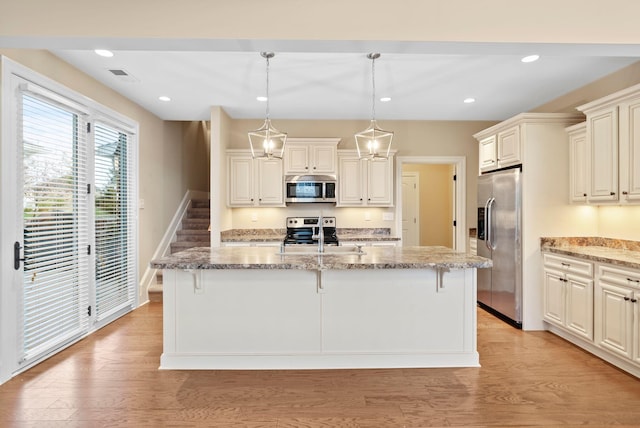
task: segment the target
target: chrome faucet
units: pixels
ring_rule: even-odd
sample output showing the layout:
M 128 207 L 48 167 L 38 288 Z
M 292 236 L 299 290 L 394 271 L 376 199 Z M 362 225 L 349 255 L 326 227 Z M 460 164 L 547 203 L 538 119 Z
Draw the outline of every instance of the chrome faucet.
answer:
M 321 214 L 318 219 L 318 229 L 317 234 L 313 235 L 311 239 L 317 239 L 318 241 L 318 252 L 320 253 L 324 253 L 324 235 L 323 218 Z

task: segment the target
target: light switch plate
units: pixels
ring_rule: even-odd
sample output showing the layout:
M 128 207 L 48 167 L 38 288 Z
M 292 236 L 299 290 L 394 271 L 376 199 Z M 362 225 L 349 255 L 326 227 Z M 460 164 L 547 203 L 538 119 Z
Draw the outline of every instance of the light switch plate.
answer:
M 258 218 L 257 213 L 252 213 L 251 216 L 251 221 L 253 222 L 257 222 L 258 220 Z
M 139 209 L 144 209 L 145 207 L 145 200 L 143 199 L 139 199 Z
M 364 214 L 364 220 L 366 221 L 370 221 L 371 219 L 371 217 L 370 212 L 366 211 Z
M 394 219 L 394 213 L 390 212 L 386 212 L 382 214 L 382 220 L 385 221 L 393 221 Z

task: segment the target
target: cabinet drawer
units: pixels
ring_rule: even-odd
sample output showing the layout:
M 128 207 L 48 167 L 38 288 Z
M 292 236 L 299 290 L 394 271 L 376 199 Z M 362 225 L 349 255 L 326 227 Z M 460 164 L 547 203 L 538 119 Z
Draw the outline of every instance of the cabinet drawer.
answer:
M 593 263 L 583 261 L 568 257 L 545 253 L 543 256 L 544 258 L 544 267 L 550 268 L 558 270 L 562 272 L 585 276 L 592 278 L 593 276 Z
M 630 270 L 623 269 L 606 265 L 600 265 L 598 271 L 598 276 L 600 281 L 604 281 L 608 283 L 627 287 L 631 287 L 636 289 L 640 289 L 640 271 Z

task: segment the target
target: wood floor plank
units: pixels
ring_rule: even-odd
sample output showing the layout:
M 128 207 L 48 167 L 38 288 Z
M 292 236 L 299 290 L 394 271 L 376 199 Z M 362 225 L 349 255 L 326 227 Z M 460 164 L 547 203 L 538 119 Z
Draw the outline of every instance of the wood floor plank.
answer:
M 631 426 L 640 427 L 640 380 L 547 332 L 524 332 L 514 329 L 483 311 L 478 311 L 478 345 L 482 368 L 341 370 L 208 371 L 158 370 L 162 344 L 162 303 L 151 303 L 118 320 L 91 336 L 0 386 L 0 424 L 2 428 L 57 427 L 197 427 L 306 428 L 341 427 L 366 428 L 454 426 L 475 427 Z

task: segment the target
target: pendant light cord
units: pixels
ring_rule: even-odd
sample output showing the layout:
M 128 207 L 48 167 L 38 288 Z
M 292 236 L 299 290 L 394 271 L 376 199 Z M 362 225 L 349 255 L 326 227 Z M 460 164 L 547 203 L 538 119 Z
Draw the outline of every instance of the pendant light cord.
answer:
M 375 109 L 375 94 L 376 90 L 375 83 L 375 55 L 372 59 L 372 120 L 375 121 L 376 112 Z
M 268 121 L 270 117 L 269 114 L 269 105 L 270 99 L 269 101 L 270 96 L 269 95 L 269 72 L 270 58 L 267 54 L 266 59 L 266 110 L 266 118 Z

